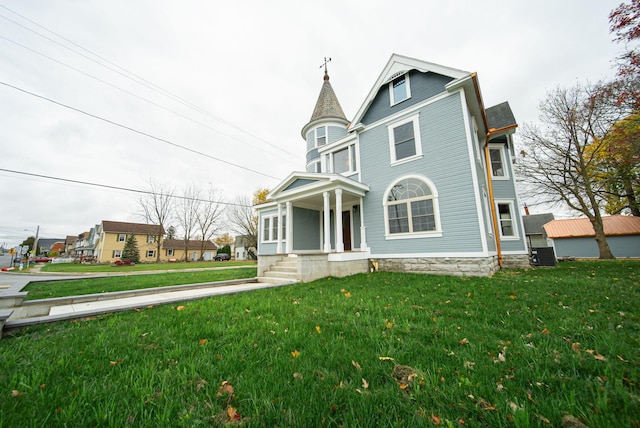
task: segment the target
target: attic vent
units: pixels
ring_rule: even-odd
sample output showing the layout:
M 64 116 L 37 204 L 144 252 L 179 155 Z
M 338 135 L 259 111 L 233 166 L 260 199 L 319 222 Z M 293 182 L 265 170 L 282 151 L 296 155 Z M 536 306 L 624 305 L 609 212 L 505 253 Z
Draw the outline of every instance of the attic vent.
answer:
M 396 73 L 390 77 L 389 81 L 391 81 L 405 74 L 407 72 L 405 71 L 401 71 L 397 73 Z

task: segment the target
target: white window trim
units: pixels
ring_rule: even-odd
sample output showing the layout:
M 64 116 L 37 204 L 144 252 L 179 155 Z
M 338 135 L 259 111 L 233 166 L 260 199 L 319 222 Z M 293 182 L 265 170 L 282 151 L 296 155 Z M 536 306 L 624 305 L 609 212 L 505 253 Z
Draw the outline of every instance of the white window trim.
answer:
M 399 177 L 390 184 L 383 195 L 383 202 L 382 200 L 385 229 L 385 240 L 411 239 L 426 238 L 438 238 L 443 236 L 440 221 L 438 195 L 437 190 L 433 182 L 425 176 L 416 174 Z M 437 228 L 433 231 L 429 231 L 406 233 L 391 233 L 389 229 L 388 208 L 387 200 L 390 190 L 399 182 L 409 178 L 413 178 L 422 181 L 428 185 L 432 193 L 435 227 Z
M 118 234 L 117 238 L 117 242 L 126 242 L 126 234 L 119 233 L 121 234 Z M 120 238 L 123 237 L 123 239 Z
M 155 243 L 155 235 L 147 235 L 147 243 Z
M 151 258 L 155 257 L 155 251 L 157 250 L 147 250 L 146 253 L 146 258 Z
M 398 75 L 391 79 L 389 83 L 389 87 L 390 107 L 401 103 L 411 98 L 410 81 L 408 72 Z M 393 81 L 402 76 L 404 76 L 405 80 L 406 90 L 407 97 L 399 101 L 395 100 L 393 88 Z
M 114 250 L 113 257 L 116 258 L 122 258 L 122 250 Z
M 390 165 L 392 166 L 401 164 L 415 160 L 423 157 L 419 121 L 419 113 L 413 115 L 387 125 L 390 155 Z M 413 122 L 413 126 L 415 147 L 416 154 L 399 160 L 396 159 L 396 150 L 394 136 L 394 129 L 409 122 Z
M 313 132 L 314 134 L 314 147 L 318 148 L 319 147 L 323 147 L 327 145 L 328 143 L 328 126 L 320 126 L 316 128 L 315 128 Z M 325 134 L 324 135 L 325 143 L 321 145 L 318 144 L 318 137 L 317 132 L 320 128 L 324 129 Z
M 273 223 L 273 219 L 278 218 L 278 214 L 270 214 L 262 217 L 260 227 L 260 237 L 262 243 L 277 243 L 277 229 L 274 233 Z M 269 219 L 268 235 L 268 239 L 265 240 L 264 237 L 265 219 Z M 280 221 L 284 218 L 286 222 L 286 213 L 283 213 L 282 218 L 281 216 Z M 286 236 L 284 222 L 282 229 L 284 235 Z M 284 236 L 281 240 L 281 242 L 287 242 Z
M 174 256 L 174 249 L 167 249 L 167 256 L 171 257 Z
M 495 199 L 495 210 L 497 219 L 498 227 L 498 232 L 501 240 L 510 241 L 515 241 L 520 239 L 518 231 L 517 223 L 516 218 L 516 212 L 514 209 L 515 205 L 513 200 L 503 199 Z M 509 207 L 514 235 L 512 236 L 503 236 L 502 232 L 501 221 L 499 217 L 499 204 L 505 205 L 509 205 Z
M 333 152 L 328 153 L 330 161 L 331 167 L 331 172 L 336 173 L 335 168 L 334 156 L 336 153 L 346 149 L 348 158 L 349 169 L 345 171 L 338 173 L 345 176 L 349 176 L 354 174 L 358 172 L 358 158 L 356 148 L 356 144 L 354 143 L 345 146 L 341 146 L 332 151 Z M 355 164 L 354 164 L 353 160 L 355 160 Z
M 493 173 L 493 169 L 491 163 L 491 157 L 489 160 L 489 164 L 491 176 L 493 180 L 510 180 L 509 172 L 507 166 L 506 157 L 504 151 L 504 144 L 491 144 L 490 142 L 489 147 L 489 157 L 492 150 L 499 150 L 502 166 L 504 172 L 504 176 L 495 176 Z

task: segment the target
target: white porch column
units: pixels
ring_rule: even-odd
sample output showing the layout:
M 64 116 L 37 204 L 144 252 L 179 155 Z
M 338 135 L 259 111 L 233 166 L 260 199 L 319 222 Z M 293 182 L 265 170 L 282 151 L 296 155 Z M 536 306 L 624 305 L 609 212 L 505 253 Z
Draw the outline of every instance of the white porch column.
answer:
M 282 216 L 282 203 L 278 203 L 277 208 L 277 238 L 276 253 L 281 255 L 282 251 L 282 220 L 281 222 Z
M 286 253 L 293 253 L 293 221 L 292 202 L 286 202 L 286 243 L 285 241 L 286 247 Z
M 364 224 L 363 202 L 363 198 L 361 196 L 360 199 L 360 205 L 359 209 L 360 217 L 360 231 L 361 243 L 360 248 L 362 251 L 366 251 L 368 247 L 367 245 L 366 238 L 366 228 Z
M 335 192 L 336 196 L 335 213 L 335 236 L 336 252 L 340 253 L 344 252 L 343 232 L 342 219 L 342 189 L 336 189 Z
M 331 250 L 330 235 L 330 195 L 328 191 L 323 192 L 324 206 L 324 236 L 323 251 L 328 254 Z

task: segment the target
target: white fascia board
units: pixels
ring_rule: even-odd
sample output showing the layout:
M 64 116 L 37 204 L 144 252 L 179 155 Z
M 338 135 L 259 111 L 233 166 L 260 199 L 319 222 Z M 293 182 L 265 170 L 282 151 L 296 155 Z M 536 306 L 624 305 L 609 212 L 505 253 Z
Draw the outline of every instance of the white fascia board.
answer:
M 273 190 L 267 195 L 271 199 L 277 199 L 279 202 L 312 196 L 317 194 L 322 191 L 340 188 L 362 197 L 369 190 L 369 186 L 345 177 L 341 174 L 321 173 L 293 173 Z M 313 179 L 317 182 L 287 190 L 282 190 L 298 179 Z
M 277 206 L 277 203 L 275 202 L 267 202 L 262 204 L 254 205 L 253 208 L 257 211 L 261 211 L 267 209 L 273 208 Z
M 451 77 L 458 80 L 467 76 L 471 76 L 469 72 L 424 61 L 396 54 L 393 54 L 380 74 L 378 78 L 351 122 L 352 123 L 358 124 L 378 92 L 379 88 L 390 81 L 391 77 L 400 72 L 415 69 L 421 72 L 432 72 Z
M 356 133 L 351 133 L 341 139 L 337 140 L 334 142 L 324 146 L 318 148 L 318 153 L 321 154 L 331 151 L 343 145 L 347 145 L 358 137 Z

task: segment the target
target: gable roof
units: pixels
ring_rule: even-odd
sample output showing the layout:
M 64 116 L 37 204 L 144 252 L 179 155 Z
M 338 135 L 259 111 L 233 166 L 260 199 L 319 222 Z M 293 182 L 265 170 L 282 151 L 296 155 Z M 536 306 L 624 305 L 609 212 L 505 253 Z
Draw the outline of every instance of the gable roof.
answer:
M 432 72 L 457 79 L 462 79 L 471 75 L 469 72 L 428 62 L 397 54 L 392 55 L 368 94 L 363 103 L 352 120 L 352 124 L 359 124 L 378 92 L 381 86 L 388 83 L 394 78 L 401 74 L 414 69 L 424 73 L 428 72 Z
M 553 238 L 595 237 L 595 232 L 589 219 L 585 217 L 586 218 L 564 219 L 554 220 L 544 225 L 544 229 L 548 237 Z M 606 237 L 608 236 L 640 235 L 640 217 L 636 217 L 619 215 L 603 216 L 603 224 Z
M 153 235 L 164 234 L 164 230 L 159 225 L 147 224 L 120 222 L 103 220 L 102 223 L 103 231 L 106 233 L 128 233 L 144 235 Z
M 525 234 L 529 235 L 534 234 L 543 234 L 543 226 L 547 223 L 554 220 L 554 216 L 553 213 L 544 213 L 542 214 L 535 214 L 522 216 L 524 226 Z
M 369 191 L 369 186 L 365 184 L 346 177 L 340 174 L 330 173 L 317 173 L 293 172 L 285 179 L 274 188 L 270 192 L 267 197 L 273 201 L 282 197 L 286 199 L 293 197 L 298 197 L 302 194 L 313 193 L 320 193 L 327 190 L 339 187 L 343 189 L 362 196 Z M 295 184 L 300 182 L 300 186 Z
M 200 250 L 204 241 L 204 250 L 215 250 L 219 247 L 212 241 L 193 240 L 187 240 L 187 250 Z M 162 244 L 163 248 L 168 249 L 185 249 L 185 241 L 177 239 L 165 239 Z

